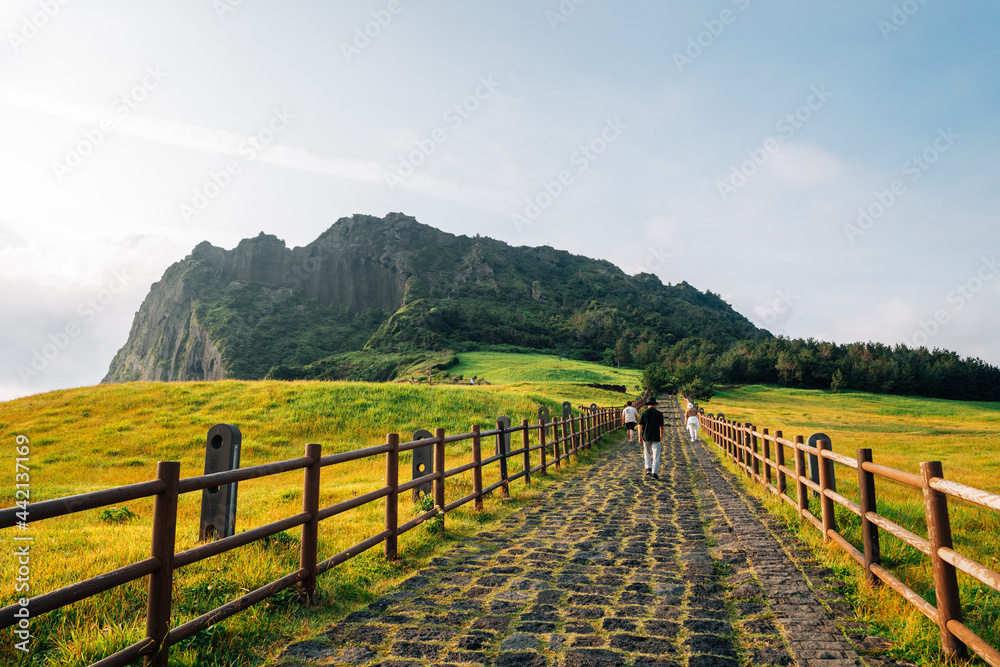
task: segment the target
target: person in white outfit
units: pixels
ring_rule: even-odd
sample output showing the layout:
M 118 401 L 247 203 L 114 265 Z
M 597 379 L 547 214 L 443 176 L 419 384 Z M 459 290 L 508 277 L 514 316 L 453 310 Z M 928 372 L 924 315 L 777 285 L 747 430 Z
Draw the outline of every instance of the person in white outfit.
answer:
M 635 428 L 638 418 L 638 413 L 632 401 L 628 401 L 626 407 L 622 410 L 622 416 L 628 438 L 628 442 L 631 443 L 635 441 Z
M 699 413 L 697 408 L 690 402 L 688 402 L 685 414 L 686 420 L 686 427 L 688 431 L 691 443 L 697 440 L 700 426 L 700 422 L 698 416 Z

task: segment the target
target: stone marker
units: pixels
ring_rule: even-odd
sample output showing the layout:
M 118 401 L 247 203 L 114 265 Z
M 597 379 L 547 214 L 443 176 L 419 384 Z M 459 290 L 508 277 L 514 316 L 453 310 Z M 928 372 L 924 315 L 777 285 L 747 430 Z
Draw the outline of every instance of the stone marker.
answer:
M 237 504 L 237 482 L 203 489 L 199 536 L 199 541 L 209 541 L 234 535 Z M 238 469 L 240 461 L 241 433 L 237 426 L 226 424 L 217 424 L 209 430 L 207 436 L 204 475 Z
M 411 479 L 416 479 L 424 476 L 432 472 L 433 466 L 433 445 L 428 444 L 412 450 L 412 475 Z M 415 502 L 421 494 L 428 495 L 432 492 L 432 482 L 428 482 L 413 489 L 413 498 Z M 413 441 L 421 440 L 434 437 L 434 434 L 426 430 L 421 429 L 413 432 Z

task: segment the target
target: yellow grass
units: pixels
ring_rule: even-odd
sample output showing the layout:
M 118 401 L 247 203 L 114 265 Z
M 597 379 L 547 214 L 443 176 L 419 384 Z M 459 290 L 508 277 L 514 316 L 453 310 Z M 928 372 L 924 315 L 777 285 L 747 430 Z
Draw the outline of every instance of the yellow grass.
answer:
M 858 448 L 872 448 L 874 462 L 918 475 L 920 461 L 941 460 L 946 478 L 995 493 L 1000 492 L 1000 458 L 997 451 L 1000 422 L 1000 403 L 965 402 L 847 392 L 836 394 L 826 391 L 780 389 L 754 386 L 722 392 L 701 407 L 708 413 L 724 413 L 728 420 L 754 424 L 757 429 L 781 430 L 787 440 L 821 431 L 830 437 L 835 451 L 854 458 Z M 822 546 L 820 534 L 809 524 L 802 524 L 800 533 L 833 563 L 852 577 L 856 601 L 864 617 L 899 642 L 901 655 L 924 664 L 940 664 L 940 647 L 937 627 L 885 586 L 872 590 L 861 582 L 855 562 L 834 546 Z M 995 570 L 1000 570 L 1000 514 L 952 499 L 949 504 L 955 549 Z M 966 623 L 995 647 L 1000 646 L 1000 595 L 963 573 L 958 574 Z M 881 531 L 882 564 L 931 602 L 935 601 L 928 557 Z M 919 535 L 927 536 L 921 491 L 877 477 L 876 485 L 879 513 Z M 838 529 L 860 549 L 860 522 L 854 514 L 837 507 Z M 836 470 L 838 492 L 858 502 L 857 472 L 837 465 Z M 756 494 L 766 498 L 769 508 L 798 525 L 794 512 L 752 484 Z M 811 511 L 819 517 L 818 500 L 811 499 Z M 790 448 L 785 452 L 789 467 L 794 465 Z
M 474 422 L 489 430 L 499 415 L 535 420 L 537 407 L 543 404 L 558 415 L 558 401 L 536 394 L 467 387 L 321 382 L 223 382 L 209 383 L 134 383 L 58 391 L 0 404 L 0 442 L 8 444 L 11 460 L 0 480 L 2 506 L 14 505 L 13 448 L 18 434 L 30 440 L 30 489 L 33 502 L 153 479 L 157 460 L 180 461 L 182 478 L 203 473 L 206 431 L 215 423 L 232 423 L 242 430 L 241 467 L 303 456 L 305 443 L 320 442 L 324 454 L 381 444 L 389 431 L 399 432 L 405 443 L 416 429 L 443 427 L 449 433 L 467 432 Z M 332 617 L 373 597 L 379 590 L 423 562 L 436 546 L 467 536 L 512 510 L 491 499 L 484 514 L 474 514 L 468 505 L 447 517 L 448 533 L 437 537 L 420 528 L 399 537 L 401 560 L 386 563 L 379 547 L 336 568 L 320 580 L 319 605 L 308 611 L 293 601 L 294 589 L 270 599 L 197 636 L 172 654 L 171 665 L 241 664 L 271 656 L 287 639 L 320 630 Z M 36 595 L 149 557 L 152 499 L 126 503 L 135 518 L 123 524 L 107 523 L 96 509 L 34 524 L 17 534 L 33 536 L 31 555 L 31 595 Z M 145 592 L 142 580 L 32 620 L 33 650 L 28 663 L 5 636 L 0 657 L 5 664 L 86 665 L 144 636 Z M 298 568 L 298 528 L 264 543 L 257 543 L 182 569 L 175 574 L 173 625 L 182 623 Z M 301 512 L 302 471 L 240 483 L 237 531 L 253 528 Z M 321 508 L 382 487 L 386 460 L 383 456 L 322 469 Z M 383 530 L 384 512 L 381 500 L 321 523 L 319 559 L 329 557 Z M 182 495 L 178 513 L 177 552 L 197 545 L 201 493 Z M 448 502 L 472 493 L 471 472 L 448 479 Z M 447 468 L 471 461 L 471 440 L 448 447 Z M 399 523 L 414 516 L 410 494 L 402 494 Z M 405 453 L 400 460 L 400 480 L 410 479 L 410 457 Z M 499 479 L 496 463 L 484 472 L 484 486 Z M 519 480 L 511 486 L 522 499 L 532 495 Z M 0 605 L 16 600 L 12 587 L 5 588 Z M 484 458 L 493 453 L 494 439 L 483 439 Z M 520 471 L 519 459 L 510 461 L 510 474 Z

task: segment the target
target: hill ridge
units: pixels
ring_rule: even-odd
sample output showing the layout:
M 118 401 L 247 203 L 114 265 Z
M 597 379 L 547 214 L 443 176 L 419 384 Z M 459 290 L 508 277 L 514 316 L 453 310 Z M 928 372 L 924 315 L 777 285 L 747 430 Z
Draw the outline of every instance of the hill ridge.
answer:
M 264 377 L 391 380 L 405 364 L 441 351 L 490 347 L 551 352 L 588 360 L 628 363 L 639 348 L 661 347 L 685 338 L 700 337 L 724 345 L 743 339 L 768 337 L 712 292 L 701 292 L 685 282 L 664 286 L 655 275 L 641 273 L 631 277 L 614 264 L 546 246 L 515 246 L 486 237 L 449 234 L 399 212 L 380 218 L 360 214 L 340 219 L 306 246 L 290 248 L 277 236 L 263 232 L 227 251 L 202 241 L 187 257 L 171 266 L 151 289 L 133 321 L 128 341 L 114 358 L 103 381 L 257 379 Z

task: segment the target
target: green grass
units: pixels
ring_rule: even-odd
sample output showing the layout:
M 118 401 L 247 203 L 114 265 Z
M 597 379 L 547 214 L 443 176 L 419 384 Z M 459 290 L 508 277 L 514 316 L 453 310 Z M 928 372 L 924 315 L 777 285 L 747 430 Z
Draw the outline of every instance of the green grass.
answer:
M 416 429 L 443 427 L 449 433 L 466 433 L 474 423 L 490 429 L 499 415 L 534 421 L 539 404 L 557 413 L 566 393 L 544 394 L 544 382 L 506 392 L 503 387 L 432 386 L 330 382 L 225 381 L 212 383 L 132 383 L 56 391 L 0 404 L 0 441 L 13 447 L 17 434 L 30 438 L 31 501 L 60 497 L 153 479 L 157 460 L 180 461 L 182 479 L 203 471 L 206 433 L 217 422 L 236 424 L 242 431 L 241 467 L 299 457 L 308 442 L 321 443 L 325 454 L 381 444 L 389 431 L 398 432 L 405 443 Z M 517 481 L 511 487 L 520 500 L 507 504 L 489 498 L 485 512 L 476 515 L 469 504 L 447 516 L 447 531 L 436 535 L 421 527 L 399 537 L 400 560 L 387 563 L 379 546 L 319 578 L 318 603 L 309 609 L 296 602 L 294 589 L 281 593 L 196 636 L 171 653 L 171 665 L 238 665 L 267 663 L 287 642 L 319 633 L 335 619 L 371 599 L 416 568 L 423 567 L 434 552 L 500 520 L 535 492 Z M 149 557 L 153 499 L 148 498 L 32 524 L 26 534 L 32 535 L 31 594 L 36 595 Z M 9 629 L 0 649 L 0 662 L 39 665 L 85 665 L 141 639 L 144 634 L 145 582 L 141 580 L 33 619 L 34 651 L 28 659 L 15 650 Z M 172 625 L 180 624 L 299 568 L 297 529 L 176 571 Z M 301 512 L 302 471 L 240 483 L 237 532 Z M 319 558 L 329 557 L 383 530 L 383 503 L 371 503 L 324 522 L 320 527 Z M 320 507 L 325 507 L 383 486 L 384 457 L 323 468 Z M 201 494 L 182 495 L 178 511 L 177 552 L 197 545 Z M 448 501 L 472 493 L 471 472 L 448 478 Z M 471 461 L 471 441 L 448 446 L 447 468 Z M 0 477 L 0 498 L 4 507 L 14 505 L 14 472 L 11 464 Z M 400 523 L 413 516 L 411 496 L 402 494 Z M 400 479 L 409 479 L 411 460 L 406 452 L 400 460 Z M 485 486 L 500 478 L 496 463 L 483 471 Z M 0 606 L 15 601 L 12 585 L 0 597 Z M 521 470 L 518 456 L 509 465 L 511 475 Z M 483 441 L 484 455 L 492 453 L 494 441 Z
M 1000 421 L 1000 403 L 966 402 L 907 397 L 751 386 L 719 393 L 701 407 L 710 413 L 724 413 L 727 419 L 754 424 L 757 429 L 782 430 L 786 439 L 822 432 L 830 436 L 835 451 L 854 458 L 858 448 L 871 448 L 875 462 L 918 475 L 920 461 L 941 460 L 946 478 L 996 493 L 1000 492 L 1000 458 L 996 453 L 996 437 Z M 819 532 L 810 524 L 800 524 L 793 510 L 753 483 L 754 493 L 765 499 L 770 509 L 786 518 L 830 564 L 849 577 L 852 597 L 863 618 L 897 641 L 897 655 L 924 665 L 940 665 L 940 645 L 937 627 L 885 585 L 871 589 L 862 582 L 858 566 L 835 545 L 823 546 Z M 995 570 L 1000 570 L 1000 514 L 949 498 L 952 531 L 956 550 Z M 995 647 L 1000 646 L 1000 594 L 959 572 L 959 580 L 965 623 Z M 880 530 L 883 565 L 929 601 L 935 602 L 929 557 Z M 927 536 L 921 491 L 876 477 L 878 512 L 918 535 Z M 860 519 L 838 505 L 836 513 L 839 529 L 851 543 L 860 548 Z M 839 464 L 836 468 L 838 492 L 858 502 L 857 473 Z M 818 500 L 811 498 L 811 512 L 820 516 Z M 792 451 L 788 448 L 786 458 L 793 467 Z
M 595 402 L 607 405 L 622 405 L 636 394 L 634 386 L 641 386 L 642 372 L 634 369 L 621 369 L 546 355 L 491 352 L 463 352 L 458 355 L 458 364 L 448 370 L 454 376 L 461 375 L 465 381 L 474 376 L 488 381 L 491 386 L 501 385 L 502 391 L 526 394 L 543 394 L 561 401 L 568 400 L 575 406 Z M 591 383 L 622 385 L 626 386 L 627 394 L 605 391 L 585 386 Z

